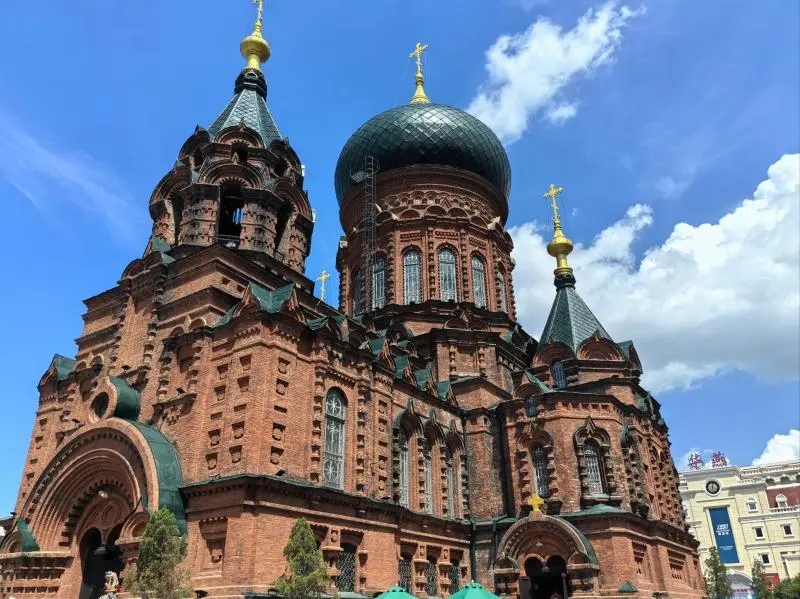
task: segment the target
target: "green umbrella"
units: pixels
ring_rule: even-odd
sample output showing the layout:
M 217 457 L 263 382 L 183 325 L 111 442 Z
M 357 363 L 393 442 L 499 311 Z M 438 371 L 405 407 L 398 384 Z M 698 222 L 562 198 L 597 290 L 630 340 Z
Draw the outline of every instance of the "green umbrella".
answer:
M 383 593 L 377 596 L 375 599 L 418 599 L 410 594 L 401 586 L 395 585 Z
M 473 580 L 468 583 L 462 588 L 454 594 L 450 595 L 448 599 L 499 599 L 499 597 L 488 591 L 478 583 Z

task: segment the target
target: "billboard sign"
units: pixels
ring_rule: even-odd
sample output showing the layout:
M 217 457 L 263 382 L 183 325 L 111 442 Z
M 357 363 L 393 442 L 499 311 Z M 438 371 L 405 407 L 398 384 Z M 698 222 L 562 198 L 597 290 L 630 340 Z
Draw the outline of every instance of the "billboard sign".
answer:
M 719 552 L 721 563 L 726 564 L 739 563 L 739 560 L 727 507 L 709 508 L 709 513 L 716 544 Z

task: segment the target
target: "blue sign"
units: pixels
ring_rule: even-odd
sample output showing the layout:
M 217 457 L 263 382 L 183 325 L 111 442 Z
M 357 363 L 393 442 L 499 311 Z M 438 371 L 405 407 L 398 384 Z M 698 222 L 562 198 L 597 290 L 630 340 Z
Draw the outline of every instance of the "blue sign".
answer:
M 719 553 L 721 562 L 725 564 L 739 563 L 739 560 L 727 507 L 719 507 L 715 508 L 710 508 L 709 512 L 715 539 Z

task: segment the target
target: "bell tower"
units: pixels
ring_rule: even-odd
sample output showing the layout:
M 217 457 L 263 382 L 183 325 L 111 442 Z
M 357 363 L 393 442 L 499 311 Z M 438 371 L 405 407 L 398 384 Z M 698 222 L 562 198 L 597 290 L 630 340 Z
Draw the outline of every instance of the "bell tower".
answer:
M 160 181 L 150 199 L 150 213 L 154 223 L 148 253 L 155 246 L 161 247 L 222 245 L 241 253 L 263 266 L 273 259 L 303 275 L 310 248 L 313 225 L 312 213 L 307 194 L 303 188 L 303 168 L 297 155 L 280 132 L 267 104 L 267 85 L 261 66 L 272 53 L 262 34 L 263 6 L 259 0 L 257 18 L 252 33 L 241 41 L 240 50 L 247 63 L 235 81 L 233 98 L 207 129 L 199 126 L 184 144 L 172 169 Z

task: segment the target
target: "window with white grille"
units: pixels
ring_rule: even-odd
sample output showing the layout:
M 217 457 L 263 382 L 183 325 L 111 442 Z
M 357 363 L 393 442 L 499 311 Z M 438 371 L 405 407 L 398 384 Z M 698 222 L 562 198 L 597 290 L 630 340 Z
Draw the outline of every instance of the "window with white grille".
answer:
M 499 270 L 497 273 L 497 281 L 499 300 L 500 303 L 499 306 L 500 311 L 507 312 L 507 297 L 506 282 L 504 272 Z
M 455 253 L 451 250 L 446 248 L 439 251 L 440 291 L 440 299 L 443 301 L 457 301 L 456 263 Z
M 345 436 L 345 422 L 346 414 L 344 398 L 338 390 L 330 390 L 327 395 L 325 406 L 325 434 L 323 462 L 323 484 L 341 489 L 344 485 L 344 458 Z
M 386 261 L 384 257 L 377 257 L 374 262 L 373 266 L 372 289 L 372 309 L 378 309 L 384 307 L 386 300 Z
M 487 306 L 486 277 L 485 261 L 477 254 L 472 256 L 471 261 L 473 292 L 474 304 L 478 307 L 484 308 Z
M 408 464 L 409 459 L 408 440 L 402 433 L 399 442 L 398 478 L 399 490 L 399 499 L 400 505 L 407 507 L 409 503 Z
M 422 301 L 421 284 L 421 255 L 419 251 L 415 250 L 409 250 L 403 254 L 404 298 L 404 304 L 420 303 Z
M 593 495 L 601 495 L 605 494 L 604 483 L 602 473 L 602 462 L 598 446 L 593 441 L 587 441 L 584 446 L 584 456 L 586 467 L 586 471 L 589 488 L 589 492 Z
M 537 414 L 537 410 L 535 396 L 531 395 L 525 398 L 525 407 L 526 415 L 530 418 L 534 418 Z
M 548 497 L 549 493 L 548 459 L 546 449 L 541 445 L 537 445 L 533 447 L 532 454 L 535 478 L 536 492 L 540 497 L 544 498 Z
M 551 375 L 553 382 L 554 388 L 566 388 L 566 379 L 564 367 L 563 362 L 559 361 L 555 361 L 551 366 Z

